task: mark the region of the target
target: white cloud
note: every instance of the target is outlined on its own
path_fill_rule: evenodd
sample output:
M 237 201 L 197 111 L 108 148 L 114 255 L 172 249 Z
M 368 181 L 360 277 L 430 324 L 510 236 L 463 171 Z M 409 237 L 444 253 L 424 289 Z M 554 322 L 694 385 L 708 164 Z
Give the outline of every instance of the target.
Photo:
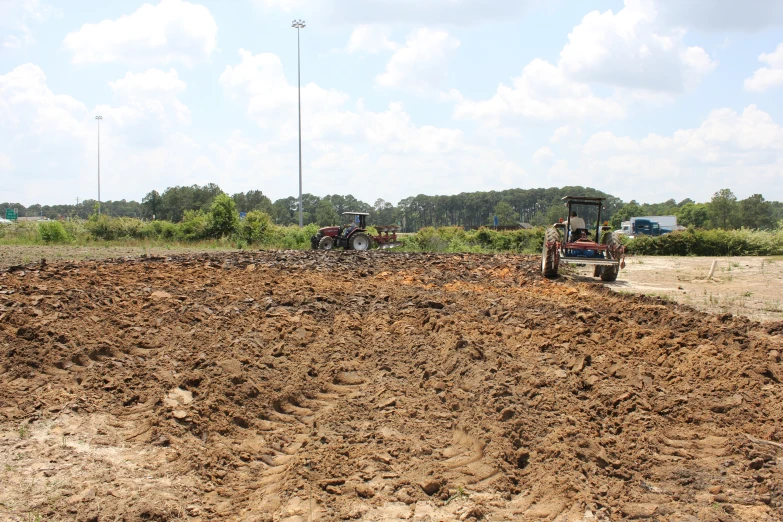
M 14 170 L 15 166 L 12 161 L 10 157 L 6 154 L 0 153 L 0 172 L 9 172 Z
M 719 109 L 711 112 L 698 128 L 678 130 L 670 136 L 651 134 L 641 139 L 619 136 L 611 132 L 600 132 L 590 137 L 583 147 L 582 168 L 587 175 L 599 177 L 612 193 L 627 199 L 638 198 L 639 179 L 648 180 L 645 196 L 651 200 L 672 196 L 707 199 L 711 193 L 722 187 L 768 187 L 764 194 L 778 199 L 783 194 L 779 187 L 783 187 L 783 127 L 773 121 L 770 115 L 750 104 L 740 115 L 731 109 Z
M 498 151 L 471 143 L 459 129 L 416 124 L 401 103 L 390 103 L 384 111 L 366 110 L 360 100 L 353 104 L 347 94 L 311 83 L 302 87 L 304 159 L 309 181 L 306 191 L 323 194 L 334 192 L 335 174 L 341 182 L 365 192 L 367 198 L 377 197 L 377 187 L 365 184 L 370 171 L 374 179 L 395 179 L 394 183 L 384 189 L 384 197 L 391 200 L 409 195 L 410 187 L 415 185 L 418 190 L 442 193 L 446 190 L 458 191 L 482 187 L 481 172 L 491 171 L 499 173 L 494 183 L 509 186 L 522 182 L 524 171 Z M 252 164 L 269 175 L 290 176 L 292 158 L 296 159 L 297 131 L 296 87 L 286 79 L 279 57 L 271 54 L 254 55 L 242 49 L 240 63 L 226 68 L 220 79 L 229 94 L 247 106 L 248 116 L 258 124 L 266 138 L 263 151 L 248 143 L 242 147 L 246 151 L 255 150 L 257 155 Z M 220 146 L 223 155 L 233 147 Z M 248 157 L 244 152 L 238 157 Z
M 595 120 L 600 121 L 623 118 L 625 114 L 625 108 L 612 98 L 602 98 L 594 94 L 589 85 L 569 80 L 559 68 L 541 59 L 535 59 L 523 69 L 521 76 L 514 79 L 511 86 L 501 84 L 492 98 L 482 101 L 463 100 L 456 105 L 455 119 L 472 119 L 482 121 L 491 126 L 505 126 L 522 122 L 535 123 Z
M 353 31 L 346 47 L 346 51 L 351 54 L 355 53 L 374 54 L 386 51 L 392 51 L 398 48 L 396 43 L 389 40 L 391 32 L 389 26 L 375 25 L 359 25 Z
M 550 147 L 545 146 L 536 150 L 532 156 L 533 163 L 538 164 L 549 163 L 554 160 L 554 154 Z
M 61 16 L 61 11 L 48 4 L 43 3 L 38 0 L 0 0 L 0 52 L 17 49 L 33 44 L 35 41 L 31 27 L 33 23 L 40 24 L 52 17 Z
M 0 128 L 9 132 L 9 140 L 5 143 L 22 141 L 33 135 L 46 135 L 53 140 L 59 135 L 66 139 L 71 136 L 80 134 L 80 120 L 86 114 L 86 108 L 82 103 L 67 95 L 55 95 L 47 85 L 45 73 L 37 66 L 29 63 L 17 67 L 5 75 L 0 75 Z
M 715 68 L 716 64 L 702 48 L 684 45 L 685 31 L 662 27 L 658 21 L 655 6 L 652 0 L 625 0 L 625 7 L 615 14 L 610 10 L 602 13 L 594 11 L 586 15 L 569 35 L 569 41 L 560 53 L 560 66 L 565 73 L 577 80 L 645 91 L 676 93 L 693 87 L 707 74 Z
M 176 96 L 186 89 L 186 84 L 179 78 L 176 70 L 171 69 L 167 72 L 157 69 L 150 69 L 143 73 L 136 73 L 128 72 L 124 78 L 108 83 L 115 94 L 117 100 L 126 105 L 124 108 L 135 112 L 141 116 L 146 115 L 154 117 L 164 123 L 171 117 L 185 124 L 190 123 L 190 110 Z
M 22 201 L 25 194 L 38 195 L 44 193 L 50 197 L 69 194 L 80 178 L 80 167 L 84 166 L 83 145 L 88 136 L 85 126 L 89 114 L 84 104 L 67 95 L 55 94 L 47 85 L 46 75 L 38 66 L 28 63 L 17 67 L 0 77 L 0 156 L 4 157 L 6 166 L 15 166 L 15 172 L 22 171 L 23 175 L 4 177 L 0 189 L 6 195 L 3 199 Z
M 577 142 L 581 139 L 582 131 L 579 126 L 572 124 L 567 124 L 556 128 L 549 140 L 553 144 L 567 144 Z
M 176 69 L 171 69 L 167 72 L 157 69 L 150 69 L 143 73 L 136 73 L 128 72 L 124 78 L 110 83 L 111 87 L 115 93 L 119 93 L 127 97 L 134 97 L 151 93 L 163 92 L 176 94 L 185 90 L 186 84 L 179 79 Z
M 305 140 L 357 140 L 379 145 L 398 152 L 413 150 L 424 152 L 444 151 L 457 146 L 455 142 L 461 134 L 459 130 L 413 126 L 401 103 L 391 103 L 386 111 L 374 112 L 359 108 L 353 112 L 345 107 L 351 98 L 345 93 L 332 89 L 327 90 L 313 83 L 302 86 L 302 112 L 307 115 L 303 120 L 303 135 Z M 246 99 L 248 116 L 263 129 L 274 128 L 274 141 L 294 141 L 297 136 L 297 88 L 286 79 L 280 59 L 275 54 L 265 53 L 255 55 L 245 50 L 240 50 L 241 63 L 234 66 L 227 66 L 219 81 L 232 97 Z
M 708 31 L 739 31 L 754 32 L 764 29 L 783 25 L 783 3 L 778 0 L 756 0 L 748 2 L 743 2 L 735 0 L 656 0 L 656 6 L 660 13 L 662 22 L 668 25 Z
M 254 54 L 241 48 L 239 52 L 241 59 L 240 64 L 227 66 L 219 80 L 231 97 L 247 100 L 247 114 L 263 129 L 275 129 L 267 137 L 273 141 L 292 140 L 297 136 L 297 86 L 287 82 L 279 56 L 271 53 Z M 345 93 L 332 89 L 327 90 L 313 83 L 302 85 L 302 112 L 307 115 L 303 122 L 303 133 L 310 139 L 317 139 L 326 136 L 346 136 L 353 133 L 351 122 L 345 120 L 350 117 L 340 109 L 350 99 Z
M 767 63 L 769 67 L 763 67 L 756 70 L 751 78 L 745 79 L 744 84 L 745 91 L 758 92 L 763 92 L 773 88 L 783 86 L 783 42 L 777 46 L 776 50 L 771 53 L 762 53 L 759 57 L 759 61 Z
M 163 0 L 157 5 L 145 4 L 131 14 L 122 16 L 115 20 L 104 20 L 96 24 L 85 24 L 77 31 L 68 34 L 63 42 L 66 49 L 72 52 L 72 63 L 102 63 L 118 61 L 164 64 L 180 62 L 190 67 L 196 62 L 208 59 L 215 48 L 217 25 L 209 10 L 204 6 L 180 0 Z
M 304 18 L 310 17 L 331 25 L 393 23 L 472 25 L 488 22 L 503 22 L 521 18 L 537 0 L 393 0 L 253 0 L 264 9 L 278 9 L 290 14 L 308 13 Z
M 583 174 L 571 168 L 568 160 L 562 159 L 558 159 L 552 163 L 552 165 L 547 172 L 547 177 L 548 183 L 554 186 L 583 185 L 586 185 L 586 180 Z
M 459 47 L 460 42 L 445 31 L 431 28 L 419 28 L 408 35 L 405 46 L 396 51 L 389 60 L 383 73 L 375 77 L 375 82 L 382 87 L 394 88 L 421 93 L 431 92 L 441 86 L 447 80 L 447 62 L 449 55 Z
M 290 12 L 295 9 L 299 9 L 309 4 L 308 0 L 256 0 L 256 3 L 266 8 L 275 9 L 279 9 L 285 12 Z
M 200 147 L 180 131 L 180 126 L 186 123 L 187 107 L 178 103 L 176 97 L 185 87 L 173 70 L 166 72 L 154 70 L 136 74 L 130 72 L 123 78 L 110 83 L 115 95 L 115 104 L 98 106 L 90 110 L 81 102 L 70 96 L 53 92 L 42 69 L 35 64 L 25 64 L 0 77 L 0 157 L 7 158 L 4 164 L 14 166 L 14 172 L 24 172 L 24 176 L 14 176 L 0 188 L 8 196 L 3 198 L 20 201 L 50 203 L 97 197 L 96 168 L 97 124 L 93 117 L 100 113 L 104 118 L 101 124 L 102 199 L 140 198 L 153 187 L 160 187 L 163 179 L 172 180 L 172 172 L 181 176 L 171 184 L 203 181 L 193 179 L 193 158 L 198 158 Z
M 495 95 L 489 99 L 476 101 L 456 96 L 455 118 L 476 120 L 487 126 L 506 133 L 513 125 L 570 122 L 571 126 L 582 122 L 601 123 L 626 117 L 626 107 L 635 102 L 658 103 L 671 101 L 672 95 L 694 87 L 707 74 L 717 66 L 702 48 L 684 45 L 685 31 L 661 27 L 653 0 L 626 0 L 624 8 L 615 14 L 610 10 L 603 13 L 596 11 L 587 14 L 571 32 L 556 66 L 538 57 L 524 67 L 520 76 L 513 79 L 512 85 L 500 84 Z M 578 135 L 566 136 L 567 128 L 563 127 L 552 137 L 551 142 L 580 139 Z M 592 84 L 603 84 L 613 89 L 610 95 L 597 95 Z

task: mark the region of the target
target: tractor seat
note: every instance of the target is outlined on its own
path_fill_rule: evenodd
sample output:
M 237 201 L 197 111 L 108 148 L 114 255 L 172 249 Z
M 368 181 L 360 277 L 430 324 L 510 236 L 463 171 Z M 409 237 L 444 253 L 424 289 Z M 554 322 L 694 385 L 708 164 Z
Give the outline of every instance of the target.
M 589 230 L 585 228 L 581 228 L 577 229 L 571 231 L 571 242 L 575 242 L 581 240 L 590 241 L 589 234 Z M 582 237 L 582 233 L 584 233 L 584 237 Z

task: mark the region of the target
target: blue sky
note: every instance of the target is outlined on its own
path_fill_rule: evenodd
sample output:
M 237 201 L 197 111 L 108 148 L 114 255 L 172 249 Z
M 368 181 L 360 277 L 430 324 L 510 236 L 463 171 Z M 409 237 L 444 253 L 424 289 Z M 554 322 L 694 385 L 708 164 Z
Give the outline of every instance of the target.
M 298 190 L 296 80 L 296 35 L 290 20 L 303 17 L 308 25 L 302 32 L 302 79 L 304 190 L 313 194 L 350 193 L 371 203 L 380 198 L 396 203 L 409 195 L 583 184 L 604 190 L 625 199 L 649 202 L 690 197 L 703 202 L 720 188 L 729 187 L 741 198 L 760 192 L 768 199 L 783 200 L 783 2 L 718 0 L 372 0 L 92 1 L 0 0 L 0 200 L 53 204 L 97 197 L 97 114 L 101 114 L 101 199 L 140 199 L 150 190 L 185 184 L 216 182 L 229 193 L 259 189 L 274 199 L 296 194 Z

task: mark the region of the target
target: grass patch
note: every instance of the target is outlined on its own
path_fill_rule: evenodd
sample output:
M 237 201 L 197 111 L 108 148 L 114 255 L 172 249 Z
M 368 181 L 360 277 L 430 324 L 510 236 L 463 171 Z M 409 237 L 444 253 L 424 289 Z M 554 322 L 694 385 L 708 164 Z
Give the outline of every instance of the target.
M 771 301 L 765 301 L 761 309 L 768 312 L 779 312 L 783 311 L 783 309 L 781 306 L 781 302 L 777 300 Z

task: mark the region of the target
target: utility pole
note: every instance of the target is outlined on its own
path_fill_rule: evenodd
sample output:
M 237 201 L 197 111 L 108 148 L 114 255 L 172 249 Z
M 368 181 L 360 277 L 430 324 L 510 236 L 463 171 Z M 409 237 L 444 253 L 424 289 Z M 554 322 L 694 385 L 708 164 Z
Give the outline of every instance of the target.
M 100 122 L 103 118 L 100 114 L 94 117 L 98 123 L 98 214 L 100 214 L 101 195 L 100 194 Z
M 298 75 L 298 97 L 299 131 L 299 214 L 299 224 L 300 228 L 303 227 L 303 214 L 302 191 L 302 141 L 301 118 L 301 72 L 300 49 L 300 38 L 299 34 L 301 29 L 306 27 L 304 20 L 294 20 L 292 23 L 292 27 L 297 29 L 297 53 Z

